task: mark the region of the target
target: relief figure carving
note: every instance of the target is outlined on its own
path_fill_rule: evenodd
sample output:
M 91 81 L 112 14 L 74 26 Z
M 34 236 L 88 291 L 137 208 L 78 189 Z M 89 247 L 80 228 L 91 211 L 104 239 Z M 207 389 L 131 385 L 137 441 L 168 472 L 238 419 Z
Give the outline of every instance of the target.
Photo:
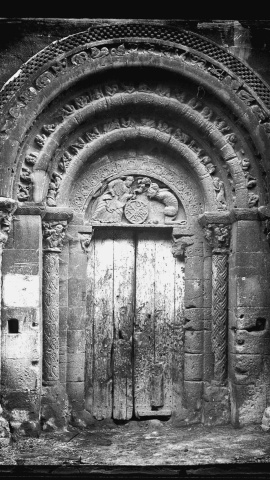
M 44 249 L 47 249 L 60 250 L 63 245 L 63 240 L 65 236 L 65 233 L 66 225 L 62 223 L 58 222 L 43 222 L 43 241 Z
M 99 199 L 95 210 L 92 219 L 95 221 L 99 221 L 107 223 L 116 222 L 121 222 L 123 213 L 123 209 L 128 199 L 133 198 L 133 193 L 131 193 L 130 188 L 134 180 L 134 176 L 126 176 L 128 177 L 119 178 L 108 183 L 107 188 L 104 192 Z
M 163 203 L 165 207 L 163 211 L 165 218 L 165 223 L 172 223 L 175 219 L 178 212 L 178 203 L 177 199 L 174 194 L 172 194 L 169 190 L 165 188 L 161 188 L 155 183 L 151 183 L 147 191 L 147 195 L 150 199 L 154 198 Z
M 56 206 L 56 199 L 60 184 L 61 180 L 62 180 L 62 176 L 56 172 L 53 172 L 51 180 L 48 187 L 47 201 L 47 205 L 50 206 Z
M 152 224 L 165 223 L 165 224 L 180 223 L 177 218 L 179 210 L 179 205 L 176 196 L 161 182 L 154 182 L 148 177 L 141 177 L 137 175 L 132 176 L 120 177 L 106 183 L 98 189 L 92 198 L 92 220 L 104 223 L 117 223 L 122 222 L 136 224 L 148 223 Z
M 216 177 L 213 177 L 213 181 L 214 189 L 216 193 L 216 198 L 219 204 L 219 209 L 226 209 L 225 190 L 224 182 L 220 180 Z

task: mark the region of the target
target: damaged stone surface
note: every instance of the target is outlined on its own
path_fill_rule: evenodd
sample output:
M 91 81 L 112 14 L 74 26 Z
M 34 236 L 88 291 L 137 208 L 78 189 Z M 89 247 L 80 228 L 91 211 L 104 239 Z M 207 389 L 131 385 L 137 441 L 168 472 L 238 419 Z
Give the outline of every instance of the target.
M 240 431 L 229 426 L 209 427 L 195 426 L 175 428 L 168 422 L 153 420 L 149 421 L 130 422 L 125 425 L 105 424 L 101 421 L 95 428 L 81 430 L 73 427 L 49 433 L 42 433 L 38 439 L 28 438 L 19 438 L 10 446 L 0 449 L 0 465 L 46 466 L 71 467 L 81 467 L 83 473 L 87 467 L 126 466 L 177 466 L 190 465 L 196 466 L 209 464 L 214 465 L 238 464 L 249 467 L 255 463 L 268 464 L 270 460 L 269 434 L 261 431 L 260 426 L 243 427 Z M 55 472 L 60 473 L 61 469 Z

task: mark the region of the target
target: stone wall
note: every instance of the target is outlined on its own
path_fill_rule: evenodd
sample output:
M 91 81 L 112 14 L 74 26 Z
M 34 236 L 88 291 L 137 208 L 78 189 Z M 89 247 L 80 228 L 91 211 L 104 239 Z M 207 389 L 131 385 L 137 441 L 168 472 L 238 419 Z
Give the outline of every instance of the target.
M 33 61 L 29 74 L 34 85 L 22 94 L 17 92 L 19 104 L 8 105 L 0 140 L 3 180 L 0 192 L 12 192 L 19 202 L 2 255 L 2 406 L 12 432 L 37 435 L 41 427 L 45 430 L 64 426 L 69 422 L 82 426 L 93 421 L 85 402 L 85 365 L 87 318 L 87 241 L 91 239 L 90 204 L 112 175 L 150 175 L 178 195 L 188 227 L 174 230 L 175 254 L 185 256 L 185 305 L 181 359 L 183 366 L 183 416 L 177 419 L 179 425 L 200 422 L 210 426 L 232 422 L 236 427 L 259 422 L 269 404 L 270 366 L 269 327 L 270 315 L 270 279 L 268 189 L 269 163 L 269 113 L 265 105 L 269 102 L 267 87 L 252 73 L 258 73 L 270 85 L 267 27 L 263 22 L 172 20 L 154 20 L 151 28 L 159 25 L 155 47 L 148 42 L 119 44 L 91 48 L 79 35 L 74 44 L 63 38 L 96 26 L 110 26 L 115 20 L 70 19 L 2 19 L 0 33 L 2 37 L 0 87 L 15 74 L 11 83 L 16 90 L 17 76 L 22 82 L 20 66 L 51 43 L 66 45 L 62 60 L 53 64 L 54 49 L 47 67 L 44 51 L 40 66 Z M 177 39 L 178 31 L 189 30 L 224 47 L 211 59 L 212 43 L 197 45 L 197 35 L 189 36 L 190 45 L 181 50 L 176 40 L 173 50 L 167 44 L 166 27 L 176 27 L 173 38 Z M 143 68 L 146 73 L 141 81 L 131 83 Z M 245 62 L 253 71 L 249 70 L 226 52 Z M 143 31 L 135 25 L 134 32 L 143 37 Z M 108 41 L 97 31 L 95 39 Z

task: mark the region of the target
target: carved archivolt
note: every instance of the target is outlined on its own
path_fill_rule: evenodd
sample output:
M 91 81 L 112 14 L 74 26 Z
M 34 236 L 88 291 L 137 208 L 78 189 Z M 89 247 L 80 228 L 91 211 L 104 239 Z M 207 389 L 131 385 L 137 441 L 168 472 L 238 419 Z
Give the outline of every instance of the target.
M 67 125 L 73 125 L 69 120 L 81 110 L 80 119 L 84 118 L 88 106 L 99 99 L 115 96 L 119 100 L 123 94 L 133 95 L 135 92 L 159 95 L 163 94 L 161 102 L 165 109 L 169 107 L 168 101 L 164 103 L 164 98 L 175 100 L 185 107 L 184 114 L 194 111 L 196 117 L 188 116 L 191 123 L 196 118 L 200 125 L 204 124 L 214 142 L 213 146 L 219 143 L 218 136 L 215 141 L 213 134 L 215 130 L 222 135 L 223 140 L 230 148 L 232 152 L 225 155 L 225 168 L 227 172 L 228 184 L 231 188 L 233 197 L 235 197 L 235 187 L 234 180 L 235 170 L 226 159 L 235 158 L 234 162 L 238 162 L 239 168 L 243 173 L 244 183 L 248 189 L 256 190 L 257 180 L 254 175 L 250 172 L 251 164 L 247 159 L 241 141 L 235 134 L 230 126 L 219 116 L 220 112 L 215 111 L 200 100 L 184 92 L 177 89 L 159 84 L 155 86 L 147 84 L 113 83 L 97 86 L 77 97 L 73 97 L 70 103 L 64 105 L 54 113 L 54 123 L 41 126 L 41 132 L 34 137 L 33 147 L 41 149 L 25 153 L 25 169 L 30 159 L 34 168 L 43 168 L 43 157 L 48 158 L 48 155 L 54 155 L 54 150 L 50 151 L 51 146 L 55 146 L 63 135 L 62 128 L 56 126 L 68 121 Z M 82 132 L 66 146 L 62 147 L 61 154 L 57 153 L 51 175 L 47 200 L 48 205 L 55 206 L 62 178 L 66 173 L 72 161 L 88 145 L 109 132 L 121 129 L 137 129 L 141 126 L 147 128 L 157 130 L 175 138 L 180 142 L 186 145 L 197 155 L 198 159 L 204 166 L 213 179 L 213 183 L 216 194 L 218 210 L 226 208 L 225 193 L 226 189 L 223 180 L 219 178 L 216 169 L 215 161 L 197 140 L 177 126 L 151 117 L 134 118 L 133 117 L 112 118 L 107 122 L 93 126 L 91 130 Z M 21 182 L 19 186 L 20 201 L 32 199 L 29 184 L 29 176 L 21 175 Z M 258 205 L 259 197 L 253 190 L 248 202 L 250 206 Z M 213 129 L 208 130 L 211 124 Z M 225 152 L 223 147 L 220 152 Z
M 100 70 L 112 69 L 112 65 L 118 66 L 127 64 L 167 69 L 178 73 L 186 80 L 192 79 L 200 84 L 197 97 L 185 98 L 183 91 L 177 91 L 169 85 L 155 85 L 155 95 L 161 99 L 165 108 L 166 102 L 176 101 L 197 113 L 189 118 L 195 125 L 204 125 L 205 133 L 201 136 L 208 141 L 211 137 L 208 150 L 214 148 L 225 161 L 224 167 L 227 171 L 228 183 L 217 169 L 217 165 L 208 151 L 200 159 L 213 179 L 218 209 L 226 209 L 228 184 L 232 186 L 232 194 L 236 196 L 236 206 L 258 206 L 262 192 L 261 186 L 266 187 L 265 203 L 268 193 L 263 163 L 265 154 L 260 152 L 261 144 L 255 131 L 254 126 L 257 121 L 261 137 L 266 140 L 270 130 L 269 113 L 266 106 L 259 96 L 263 91 L 263 100 L 270 98 L 267 88 L 250 70 L 228 53 L 220 50 L 218 46 L 191 33 L 170 29 L 160 25 L 151 25 L 147 24 L 142 27 L 136 24 L 124 25 L 113 25 L 100 27 L 99 40 L 104 35 L 116 39 L 121 29 L 126 40 L 120 42 L 110 41 L 103 45 L 88 44 L 95 39 L 87 32 L 70 37 L 69 41 L 63 40 L 58 47 L 52 45 L 29 61 L 22 69 L 23 75 L 18 74 L 2 91 L 3 119 L 1 130 L 4 136 L 8 137 L 19 122 L 22 126 L 18 130 L 18 142 L 23 145 L 23 136 L 31 131 L 31 126 L 41 112 L 43 116 L 45 102 L 39 102 L 40 92 L 50 106 L 61 91 L 67 91 L 76 77 L 78 81 Z M 21 170 L 17 175 L 18 201 L 32 201 L 32 169 L 40 168 L 45 171 L 57 145 L 54 141 L 62 121 L 71 125 L 73 116 L 77 128 L 80 117 L 79 113 L 98 100 L 109 105 L 104 99 L 114 99 L 120 95 L 134 95 L 137 91 L 142 95 L 151 95 L 153 88 L 145 82 L 138 85 L 112 83 L 91 89 L 73 97 L 57 109 L 58 117 L 51 115 L 44 121 L 41 130 L 36 129 L 31 148 L 23 152 L 20 158 Z M 50 206 L 57 204 L 56 198 L 60 187 L 61 175 L 65 175 L 64 155 L 77 155 L 85 141 L 78 131 L 78 138 L 62 152 L 63 158 L 50 173 L 50 186 L 48 200 Z M 209 93 L 219 97 L 221 102 L 234 112 L 229 123 L 204 101 Z M 234 180 L 238 173 L 235 167 L 241 170 L 248 191 L 244 199 L 238 191 L 239 184 Z M 250 130 L 250 138 L 244 135 L 237 136 L 236 124 Z M 99 136 L 99 124 L 88 134 L 94 142 Z M 45 152 L 47 164 L 40 167 L 40 153 Z M 132 119 L 126 118 L 121 128 L 131 128 Z M 229 151 L 222 142 L 232 148 L 231 154 L 234 165 L 225 154 Z M 174 126 L 168 124 L 167 135 L 174 135 L 176 131 L 170 130 Z M 146 41 L 139 38 L 141 33 L 145 39 L 146 29 L 151 39 Z M 10 162 L 16 161 L 12 155 L 17 154 L 10 144 L 11 153 Z M 168 45 L 164 37 L 173 39 L 174 44 Z M 47 70 L 40 71 L 39 67 L 47 62 Z M 248 173 L 244 164 L 245 159 L 250 163 Z M 240 109 L 246 113 L 238 122 Z M 195 42 L 197 50 L 190 47 L 189 42 Z M 192 138 L 188 148 L 198 148 L 191 143 L 196 138 Z M 26 78 L 30 79 L 25 89 L 23 83 Z M 155 130 L 162 130 L 163 126 L 155 125 Z M 215 132 L 220 132 L 223 140 L 219 139 Z M 208 157 L 212 160 L 204 163 L 202 159 Z M 252 155 L 255 151 L 257 156 L 255 163 Z M 85 38 L 90 35 L 91 39 L 85 43 Z M 251 148 L 244 147 L 248 142 Z M 23 119 L 24 114 L 26 120 L 23 126 Z M 245 143 L 240 144 L 245 136 Z M 258 179 L 259 169 L 262 173 Z M 61 150 L 63 141 L 59 144 Z M 254 162 L 257 166 L 254 172 Z

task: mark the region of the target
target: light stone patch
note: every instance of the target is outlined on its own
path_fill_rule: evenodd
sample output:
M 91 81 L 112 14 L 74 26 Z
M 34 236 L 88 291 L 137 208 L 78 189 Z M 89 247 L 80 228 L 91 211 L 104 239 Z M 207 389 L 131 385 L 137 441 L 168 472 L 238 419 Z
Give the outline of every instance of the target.
M 35 275 L 9 274 L 6 274 L 3 278 L 3 304 L 8 307 L 31 307 L 38 308 L 40 300 L 40 281 L 39 276 Z

